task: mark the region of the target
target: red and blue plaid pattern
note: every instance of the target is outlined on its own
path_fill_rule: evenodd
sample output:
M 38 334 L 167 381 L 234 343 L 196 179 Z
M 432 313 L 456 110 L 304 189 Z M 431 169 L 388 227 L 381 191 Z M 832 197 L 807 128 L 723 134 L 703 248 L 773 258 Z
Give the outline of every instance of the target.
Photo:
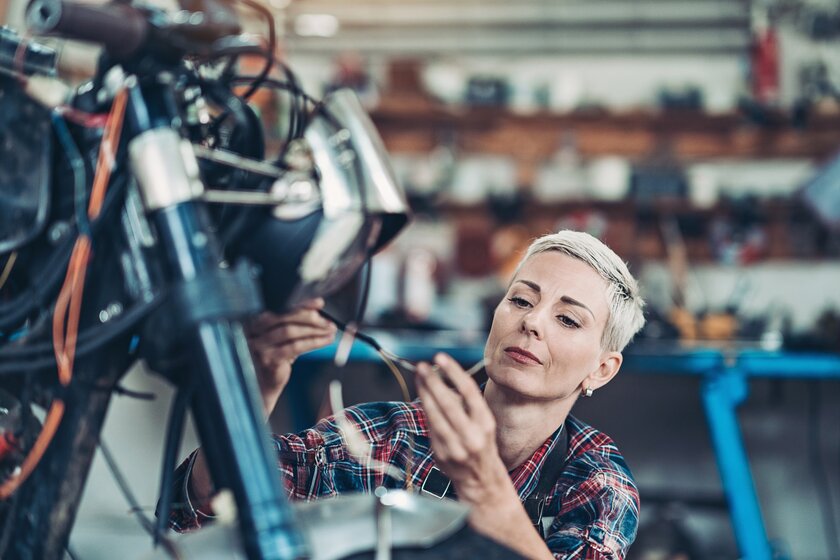
M 370 445 L 370 457 L 380 463 L 388 464 L 407 474 L 405 481 L 386 475 L 369 460 L 360 461 L 350 456 L 345 440 L 333 417 L 322 420 L 314 427 L 299 433 L 273 437 L 279 460 L 278 465 L 287 494 L 291 500 L 308 500 L 351 492 L 371 492 L 377 487 L 418 489 L 434 464 L 425 415 L 418 401 L 369 403 L 347 408 L 347 417 Z M 544 514 L 555 518 L 546 534 L 546 543 L 557 559 L 621 560 L 635 537 L 639 512 L 639 495 L 629 469 L 614 443 L 609 437 L 570 415 L 565 424 L 569 434 L 567 463 L 546 503 Z M 186 485 L 192 465 L 190 456 L 179 468 L 176 477 L 181 504 L 170 517 L 171 526 L 180 531 L 198 528 L 210 517 L 201 505 L 191 504 Z M 523 500 L 535 489 L 543 463 L 559 438 L 559 431 L 551 437 L 525 462 L 510 473 L 512 482 Z

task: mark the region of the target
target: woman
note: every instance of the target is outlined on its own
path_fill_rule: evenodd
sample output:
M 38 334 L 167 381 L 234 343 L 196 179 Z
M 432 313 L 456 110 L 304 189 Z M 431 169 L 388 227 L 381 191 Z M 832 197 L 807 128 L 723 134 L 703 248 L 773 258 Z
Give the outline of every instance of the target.
M 482 390 L 452 358 L 439 353 L 434 359 L 437 368 L 421 363 L 417 371 L 418 401 L 411 403 L 372 403 L 349 408 L 346 415 L 371 443 L 372 457 L 408 473 L 405 481 L 396 480 L 350 458 L 335 419 L 323 420 L 311 430 L 275 438 L 286 488 L 293 499 L 307 499 L 353 491 L 371 491 L 377 486 L 395 487 L 416 486 L 437 495 L 451 494 L 445 489 L 449 480 L 458 499 L 472 506 L 469 521 L 473 528 L 529 558 L 623 558 L 635 535 L 638 519 L 638 494 L 629 469 L 611 439 L 569 414 L 579 395 L 591 396 L 617 374 L 622 362 L 622 350 L 645 323 L 637 283 L 622 260 L 601 242 L 585 233 L 563 231 L 539 238 L 531 244 L 495 314 L 484 352 L 488 381 Z M 252 349 L 262 370 L 260 382 L 266 414 L 270 412 L 289 378 L 292 363 L 299 354 L 330 343 L 336 331 L 317 314 L 320 300 L 284 316 L 261 317 L 251 338 Z M 204 502 L 213 490 L 200 454 L 194 454 L 181 469 L 188 500 Z M 175 527 L 186 528 L 200 525 L 206 514 L 191 506 L 173 516 Z M 542 520 L 550 519 L 544 539 Z

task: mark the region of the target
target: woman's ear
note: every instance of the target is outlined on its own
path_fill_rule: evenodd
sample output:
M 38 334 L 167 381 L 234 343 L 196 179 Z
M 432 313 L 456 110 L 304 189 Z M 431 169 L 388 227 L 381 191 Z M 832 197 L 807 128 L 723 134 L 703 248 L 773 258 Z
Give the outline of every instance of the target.
M 598 368 L 588 375 L 584 380 L 582 384 L 584 390 L 587 389 L 596 390 L 602 387 L 612 380 L 618 372 L 623 361 L 623 355 L 619 352 L 607 352 L 602 357 Z

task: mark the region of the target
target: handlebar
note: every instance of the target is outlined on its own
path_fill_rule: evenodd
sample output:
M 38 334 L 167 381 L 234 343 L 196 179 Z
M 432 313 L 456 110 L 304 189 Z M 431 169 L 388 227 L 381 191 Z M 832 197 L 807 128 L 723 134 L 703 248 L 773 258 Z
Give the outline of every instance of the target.
M 56 62 L 57 54 L 55 50 L 39 43 L 24 40 L 15 32 L 11 28 L 0 26 L 0 73 L 13 74 L 18 72 L 26 76 L 37 75 L 53 76 L 56 72 Z
M 154 53 L 171 61 L 179 59 L 185 54 L 198 54 L 212 52 L 212 45 L 221 39 L 238 35 L 241 31 L 235 12 L 224 0 L 180 0 L 183 9 L 177 12 L 170 18 L 161 11 L 149 8 L 142 8 L 117 0 L 104 5 L 94 5 L 79 3 L 69 0 L 31 0 L 26 11 L 26 24 L 34 34 L 48 35 L 100 44 L 115 59 L 122 61 L 147 52 Z
M 150 27 L 147 15 L 137 8 L 128 4 L 114 3 L 103 5 L 88 5 L 58 0 L 32 0 L 26 10 L 26 24 L 36 34 L 58 35 L 64 38 L 92 42 L 103 45 L 106 50 L 117 58 L 127 58 L 138 52 L 144 43 Z

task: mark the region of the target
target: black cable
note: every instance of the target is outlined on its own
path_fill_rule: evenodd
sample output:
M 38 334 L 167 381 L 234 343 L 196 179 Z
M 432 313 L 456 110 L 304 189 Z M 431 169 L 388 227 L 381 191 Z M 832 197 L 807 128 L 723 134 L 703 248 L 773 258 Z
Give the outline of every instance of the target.
M 228 117 L 233 116 L 238 126 L 241 126 L 247 130 L 250 125 L 246 112 L 246 101 L 229 90 L 217 81 L 201 81 L 202 88 L 213 102 L 224 108 L 224 110 L 210 125 L 211 134 L 218 136 L 218 132 L 221 125 Z
M 164 296 L 159 294 L 151 300 L 131 307 L 128 312 L 122 314 L 107 323 L 95 325 L 80 332 L 77 339 L 77 347 L 87 347 L 100 341 L 106 343 L 113 339 L 113 335 L 109 336 L 107 332 L 117 327 L 120 333 L 125 332 L 126 322 L 137 322 L 163 302 Z M 50 340 L 21 346 L 13 346 L 5 348 L 0 348 L 0 359 L 9 358 L 36 357 L 40 355 L 52 355 L 54 351 L 53 342 Z
M 368 334 L 357 331 L 353 334 L 355 338 L 366 344 L 378 352 L 382 351 L 383 349 L 379 343 Z M 323 310 L 318 311 L 321 316 L 335 324 L 341 331 L 346 331 L 348 327 L 346 323 L 335 317 L 329 313 Z
M 134 399 L 151 402 L 156 400 L 157 396 L 155 393 L 140 391 L 130 389 L 118 384 L 110 388 L 102 388 L 106 390 L 110 390 L 114 395 L 121 396 Z
M 124 498 L 130 507 L 130 510 L 135 516 L 141 526 L 150 536 L 154 537 L 154 527 L 152 523 L 149 519 L 143 512 L 142 508 L 129 486 L 110 451 L 100 437 L 98 444 L 104 460 L 113 478 Z M 165 538 L 162 541 L 166 552 L 173 558 L 179 559 L 180 557 L 174 544 L 169 540 Z
M 259 89 L 266 80 L 275 63 L 274 53 L 276 48 L 276 26 L 274 18 L 269 10 L 254 0 L 238 0 L 256 11 L 266 20 L 268 28 L 268 46 L 264 55 L 266 62 L 263 68 L 242 96 L 238 96 L 244 103 Z M 217 130 L 219 126 L 230 114 L 227 108 L 222 113 L 215 117 L 210 126 L 211 130 Z M 233 65 L 228 65 L 225 70 L 229 70 Z
M 239 56 L 238 54 L 228 56 L 220 73 L 220 81 L 224 82 L 230 79 L 234 75 L 236 63 L 238 62 Z
M 108 323 L 94 327 L 84 332 L 84 338 L 80 335 L 76 350 L 76 359 L 85 356 L 97 350 L 107 343 L 128 332 L 133 328 L 162 302 L 164 298 L 159 296 L 149 302 L 136 305 L 118 317 Z M 19 361 L 5 361 L 0 364 L 0 376 L 9 375 L 19 375 L 32 371 L 44 369 L 51 369 L 56 367 L 55 356 L 34 359 L 21 357 Z M 14 351 L 22 350 L 26 348 L 8 348 L 0 351 L 0 358 L 5 358 L 6 353 L 14 355 Z
M 344 128 L 342 124 L 338 120 L 326 107 L 323 100 L 320 100 L 315 103 L 310 113 L 312 115 L 319 115 L 323 117 L 338 131 Z
M 293 92 L 289 99 L 289 103 L 288 118 L 286 134 L 286 141 L 281 153 L 284 157 L 287 149 L 294 140 L 302 135 L 303 124 L 305 117 L 298 102 L 300 98 L 298 93 L 294 93 L 296 86 L 293 85 L 291 91 Z
M 295 102 L 300 101 L 303 103 L 299 106 L 295 104 L 294 111 L 299 115 L 298 126 L 294 133 L 293 138 L 297 138 L 303 136 L 305 129 L 308 124 L 307 114 L 305 104 L 306 100 L 312 102 L 312 98 L 305 94 L 295 74 L 288 65 L 281 62 L 279 64 L 287 80 L 291 85 L 296 94 Z
M 247 100 L 258 90 L 263 82 L 268 76 L 275 62 L 274 55 L 276 47 L 276 29 L 274 17 L 268 9 L 253 0 L 238 0 L 261 14 L 264 18 L 268 26 L 268 48 L 266 54 L 266 63 L 256 80 L 251 84 L 242 97 Z
M 258 87 L 269 87 L 286 91 L 292 95 L 289 104 L 289 122 L 287 126 L 286 141 L 283 151 L 278 155 L 277 162 L 282 162 L 285 152 L 292 140 L 302 137 L 308 124 L 310 114 L 322 113 L 335 127 L 341 128 L 336 119 L 325 110 L 323 103 L 316 100 L 303 91 L 294 72 L 287 65 L 275 60 L 275 64 L 281 68 L 286 78 L 286 82 L 270 78 L 260 79 L 260 76 L 251 76 L 241 75 L 233 78 L 232 85 L 242 82 L 255 83 L 259 80 Z M 223 113 L 216 118 L 218 122 L 227 115 Z M 307 110 L 306 103 L 313 105 L 311 112 Z M 217 126 L 215 122 L 210 126 Z
M 30 315 L 37 309 L 45 306 L 52 298 L 57 291 L 65 275 L 72 251 L 76 241 L 76 236 L 70 234 L 76 232 L 75 224 L 70 224 L 71 229 L 59 247 L 55 249 L 43 269 L 43 275 L 28 289 L 11 300 L 0 303 L 0 331 L 6 331 L 16 328 Z M 102 210 L 98 218 L 90 222 L 91 231 L 94 237 L 110 224 L 111 214 L 117 204 L 122 201 L 122 196 L 128 182 L 125 174 L 119 174 L 113 180 L 113 184 L 106 194 Z
M 80 332 L 77 339 L 77 355 L 80 350 L 84 354 L 88 353 L 111 341 L 117 336 L 124 333 L 134 325 L 143 319 L 163 302 L 166 297 L 162 294 L 158 294 L 152 300 L 134 305 L 125 312 L 107 323 L 95 325 Z M 24 346 L 13 346 L 0 349 L 0 358 L 30 358 L 47 355 L 52 356 L 54 352 L 52 340 Z
M 99 392 L 104 392 L 133 399 L 151 402 L 156 400 L 157 396 L 156 394 L 149 392 L 137 391 L 129 389 L 117 383 L 111 386 L 103 386 L 95 383 L 80 381 L 74 378 L 73 384 L 90 391 Z
M 76 221 L 79 231 L 84 235 L 91 236 L 87 207 L 88 207 L 86 169 L 85 163 L 65 121 L 59 113 L 54 110 L 51 114 L 51 120 L 56 132 L 57 137 L 70 166 L 74 181 L 74 202 Z
M 17 509 L 21 492 L 16 492 L 11 496 L 9 506 L 6 512 L 6 517 L 5 522 L 0 539 L 0 558 L 4 557 L 11 540 L 12 532 L 12 528 L 14 527 L 17 513 Z
M 237 96 L 221 84 L 216 82 L 204 82 L 204 88 L 212 102 L 227 108 L 223 115 L 231 116 L 235 119 L 234 134 L 228 148 L 239 154 L 256 159 L 265 159 L 265 145 L 259 119 L 250 106 L 241 98 Z M 249 229 L 260 221 L 254 218 L 265 210 L 258 208 L 239 207 L 234 205 L 224 205 L 218 219 L 219 241 L 224 248 L 234 245 Z M 233 172 L 234 178 L 227 181 L 236 187 L 241 187 L 246 181 L 238 170 Z M 222 119 L 211 124 L 211 133 L 218 137 Z M 272 183 L 264 180 L 260 184 L 260 190 L 267 190 Z
M 290 94 L 288 122 L 286 134 L 286 147 L 294 139 L 302 137 L 308 123 L 306 103 L 311 103 L 313 107 L 319 105 L 316 100 L 304 92 L 298 83 L 294 74 L 287 66 L 277 63 L 284 71 L 288 81 L 283 81 L 269 78 L 262 80 L 260 87 L 268 87 L 288 92 Z M 232 85 L 240 83 L 253 83 L 259 76 L 240 75 L 233 78 Z
M 840 558 L 840 541 L 837 530 L 837 520 L 831 495 L 831 486 L 822 454 L 821 437 L 821 394 L 819 382 L 815 381 L 809 385 L 809 424 L 808 437 L 809 461 L 815 483 L 821 510 L 825 541 L 830 558 Z
M 291 89 L 292 95 L 289 106 L 289 121 L 287 129 L 287 137 L 286 148 L 295 139 L 301 137 L 305 129 L 306 123 L 305 105 L 303 106 L 299 105 L 303 93 L 295 75 L 288 66 L 282 63 L 278 63 L 282 70 Z
M 361 283 L 359 301 L 356 309 L 355 324 L 361 326 L 365 315 L 369 298 L 369 294 L 371 282 L 372 270 L 372 260 L 369 255 L 365 260 L 361 270 L 362 278 L 363 278 Z
M 157 517 L 154 529 L 154 543 L 156 547 L 165 535 L 172 506 L 174 473 L 176 468 L 177 456 L 180 447 L 187 411 L 192 398 L 194 384 L 190 383 L 187 386 L 178 390 L 172 404 L 165 441 L 161 477 L 158 506 L 156 513 Z
M 261 87 L 269 87 L 285 91 L 295 95 L 314 105 L 318 102 L 313 98 L 301 90 L 296 85 L 273 78 L 268 78 L 262 83 Z M 241 85 L 244 83 L 251 83 L 257 78 L 256 76 L 242 75 L 237 75 L 231 80 L 232 85 Z
M 44 273 L 39 281 L 22 293 L 7 301 L 0 303 L 0 331 L 13 329 L 21 324 L 37 307 L 42 306 L 50 296 L 57 291 L 60 283 L 65 275 L 75 241 L 75 235 L 72 239 L 68 236 L 60 246 L 54 250 L 44 269 Z M 96 228 L 92 224 L 92 229 Z M 75 226 L 70 227 L 75 230 Z

